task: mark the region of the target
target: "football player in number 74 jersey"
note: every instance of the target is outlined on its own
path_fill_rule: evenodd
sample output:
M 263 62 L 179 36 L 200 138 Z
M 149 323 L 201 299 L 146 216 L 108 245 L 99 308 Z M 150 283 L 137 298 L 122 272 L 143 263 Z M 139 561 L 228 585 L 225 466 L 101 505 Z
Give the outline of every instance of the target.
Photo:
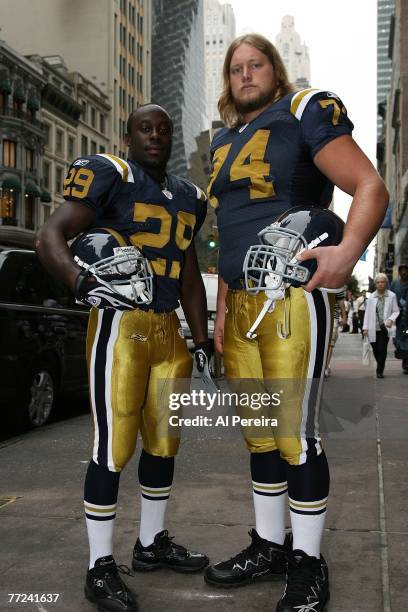
M 39 231 L 35 248 L 44 265 L 70 287 L 80 301 L 92 304 L 87 335 L 87 356 L 94 429 L 93 457 L 89 464 L 85 481 L 84 501 L 90 551 L 90 558 L 85 587 L 85 596 L 102 610 L 132 612 L 137 608 L 134 595 L 122 580 L 112 554 L 112 542 L 120 473 L 133 454 L 139 430 L 144 441 L 139 466 L 139 480 L 141 488 L 141 518 L 139 535 L 133 551 L 132 566 L 136 571 L 148 571 L 166 567 L 182 572 L 198 571 L 208 564 L 207 557 L 174 543 L 164 528 L 165 511 L 172 484 L 175 457 L 180 442 L 176 432 L 168 431 L 168 405 L 165 400 L 177 380 L 191 378 L 192 360 L 183 337 L 175 310 L 180 300 L 193 335 L 200 362 L 209 359 L 206 297 L 194 247 L 194 238 L 206 215 L 206 197 L 200 189 L 183 179 L 166 173 L 166 166 L 171 150 L 173 125 L 168 113 L 161 107 L 150 104 L 139 108 L 130 115 L 128 123 L 129 160 L 107 154 L 87 156 L 73 161 L 64 184 L 65 203 L 56 211 Z M 80 267 L 89 255 L 105 259 L 107 246 L 113 242 L 119 248 L 127 245 L 148 260 L 147 269 L 153 272 L 152 295 L 145 291 L 151 279 L 147 273 L 131 286 L 139 290 L 137 308 L 130 298 L 111 291 L 115 284 L 103 284 L 96 265 L 94 272 Z M 84 231 L 71 247 L 80 259 L 75 262 L 67 242 Z
M 244 390 L 292 390 L 289 396 L 283 393 L 280 406 L 276 410 L 278 427 L 243 433 L 250 453 L 256 526 L 251 532 L 252 544 L 230 560 L 206 568 L 206 582 L 216 586 L 239 586 L 250 582 L 287 576 L 286 587 L 276 612 L 321 612 L 329 598 L 328 571 L 320 550 L 329 489 L 329 470 L 318 427 L 318 411 L 322 377 L 331 329 L 333 296 L 318 287 L 337 289 L 346 283 L 356 262 L 380 226 L 387 204 L 387 192 L 375 169 L 350 136 L 353 126 L 339 97 L 331 91 L 312 89 L 294 92 L 289 83 L 282 60 L 273 45 L 261 35 L 249 34 L 232 41 L 226 55 L 223 74 L 224 86 L 219 102 L 220 115 L 228 126 L 215 134 L 211 147 L 213 170 L 209 187 L 209 201 L 216 209 L 220 245 L 219 260 L 220 273 L 214 339 L 217 350 L 223 353 L 227 379 Z M 281 238 L 276 243 L 276 257 L 269 259 L 269 282 L 276 281 L 282 254 L 291 236 L 301 236 L 302 229 L 291 228 L 291 223 L 305 228 L 319 218 L 338 218 L 333 214 L 319 215 L 331 202 L 334 184 L 354 197 L 341 242 L 318 246 L 325 238 L 324 228 L 298 257 L 307 267 L 311 258 L 317 260 L 317 270 L 304 286 L 289 281 L 266 313 L 265 306 L 267 291 L 256 294 L 247 282 L 248 257 L 262 236 L 273 235 L 275 221 L 281 216 Z M 285 536 L 285 513 L 288 495 L 293 539 Z M 266 262 L 266 249 L 259 258 L 251 260 L 255 268 Z M 258 325 L 257 334 L 247 331 L 254 322 Z M 252 274 L 254 283 L 262 277 Z

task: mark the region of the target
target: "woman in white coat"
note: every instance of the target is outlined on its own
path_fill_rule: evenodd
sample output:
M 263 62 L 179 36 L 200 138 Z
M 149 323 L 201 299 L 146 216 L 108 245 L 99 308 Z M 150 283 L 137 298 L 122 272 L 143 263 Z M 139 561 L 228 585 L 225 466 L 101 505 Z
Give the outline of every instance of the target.
M 399 309 L 396 295 L 387 288 L 388 284 L 388 279 L 385 274 L 380 273 L 375 276 L 376 291 L 369 296 L 366 302 L 363 326 L 363 334 L 368 337 L 373 349 L 373 353 L 377 363 L 377 378 L 384 378 L 383 374 L 387 353 L 387 346 L 390 337 L 394 337 L 396 332 L 396 327 L 395 322 L 399 314 Z

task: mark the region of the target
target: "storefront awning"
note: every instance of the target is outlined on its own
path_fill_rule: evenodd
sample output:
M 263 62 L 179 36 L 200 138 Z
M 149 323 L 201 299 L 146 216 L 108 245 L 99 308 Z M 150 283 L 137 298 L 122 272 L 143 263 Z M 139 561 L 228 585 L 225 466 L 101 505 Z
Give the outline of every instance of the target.
M 12 90 L 11 82 L 7 79 L 4 79 L 4 78 L 0 80 L 0 92 L 7 94 L 10 94 Z
M 20 191 L 21 189 L 21 184 L 18 176 L 13 175 L 7 175 L 3 177 L 1 184 L 1 188 L 4 190 L 11 190 Z
M 48 203 L 52 201 L 51 195 L 48 191 L 44 190 L 43 190 L 40 198 L 42 202 L 44 202 Z
M 29 195 L 33 195 L 35 197 L 41 197 L 42 193 L 42 191 L 38 185 L 32 181 L 27 181 L 26 185 L 25 186 L 25 193 Z

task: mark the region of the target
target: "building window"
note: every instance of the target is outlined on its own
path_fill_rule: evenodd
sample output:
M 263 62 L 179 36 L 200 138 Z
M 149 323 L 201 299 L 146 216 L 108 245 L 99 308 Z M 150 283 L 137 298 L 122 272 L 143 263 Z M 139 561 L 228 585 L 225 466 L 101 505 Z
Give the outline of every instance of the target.
M 7 101 L 7 94 L 0 92 L 0 111 L 3 113 L 5 113 Z
M 95 141 L 91 141 L 91 155 L 95 155 L 97 152 L 97 145 Z
M 96 109 L 93 107 L 91 107 L 91 123 L 92 127 L 96 127 Z
M 47 221 L 51 214 L 51 208 L 49 205 L 45 204 L 43 204 L 42 207 L 42 222 L 44 223 Z
M 49 149 L 50 147 L 50 146 L 51 126 L 49 124 L 45 123 L 44 122 L 44 127 L 45 143 L 45 147 Z
M 17 195 L 15 191 L 11 189 L 4 189 L 1 193 L 1 202 L 0 215 L 3 220 L 3 225 L 7 224 L 12 225 L 16 224 L 17 221 L 11 222 L 12 219 L 15 220 L 15 199 Z
M 88 140 L 86 136 L 82 135 L 81 138 L 81 154 L 82 156 L 86 156 L 88 153 Z
M 100 153 L 103 154 L 104 154 L 106 150 L 104 146 L 100 146 Z
M 57 129 L 56 132 L 56 152 L 62 155 L 63 155 L 64 143 L 64 134 L 62 130 Z
M 100 132 L 103 134 L 105 134 L 105 118 L 104 114 L 101 113 L 100 116 Z
M 10 167 L 16 167 L 16 155 L 17 143 L 13 141 L 7 140 L 3 140 L 3 166 Z
M 42 176 L 43 185 L 45 188 L 50 189 L 50 163 L 46 161 L 43 161 L 43 178 Z
M 25 228 L 27 229 L 34 230 L 35 220 L 34 218 L 35 214 L 35 200 L 33 195 L 26 194 L 24 199 L 25 201 Z
M 75 157 L 75 141 L 74 137 L 70 136 L 68 136 L 68 159 L 71 160 Z
M 85 122 L 87 122 L 87 104 L 85 100 L 83 100 L 81 101 L 82 111 L 82 120 Z
M 26 166 L 25 166 L 27 171 L 33 171 L 34 169 L 34 150 L 29 148 L 26 148 Z
M 55 192 L 61 194 L 63 189 L 62 190 L 63 184 L 63 169 L 60 167 L 56 167 L 55 182 Z

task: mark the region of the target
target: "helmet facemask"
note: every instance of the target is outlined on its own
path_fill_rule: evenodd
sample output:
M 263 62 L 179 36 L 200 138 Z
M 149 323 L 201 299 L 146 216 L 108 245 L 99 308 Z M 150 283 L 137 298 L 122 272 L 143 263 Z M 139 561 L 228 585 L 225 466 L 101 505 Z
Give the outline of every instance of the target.
M 110 287 L 113 291 L 132 301 L 137 305 L 149 304 L 153 298 L 153 273 L 149 262 L 135 246 L 128 246 L 124 247 L 114 247 L 114 255 L 89 265 L 83 262 L 77 257 L 74 258 L 80 266 L 86 269 L 98 279 L 103 284 Z
M 303 236 L 297 232 L 286 228 L 282 228 L 278 222 L 265 228 L 258 234 L 261 244 L 251 246 L 246 255 L 243 268 L 244 272 L 246 289 L 249 293 L 256 294 L 262 291 L 270 291 L 277 292 L 283 291 L 288 285 L 299 286 L 305 284 L 309 280 L 310 274 L 309 270 L 296 260 L 296 255 L 309 247 Z

